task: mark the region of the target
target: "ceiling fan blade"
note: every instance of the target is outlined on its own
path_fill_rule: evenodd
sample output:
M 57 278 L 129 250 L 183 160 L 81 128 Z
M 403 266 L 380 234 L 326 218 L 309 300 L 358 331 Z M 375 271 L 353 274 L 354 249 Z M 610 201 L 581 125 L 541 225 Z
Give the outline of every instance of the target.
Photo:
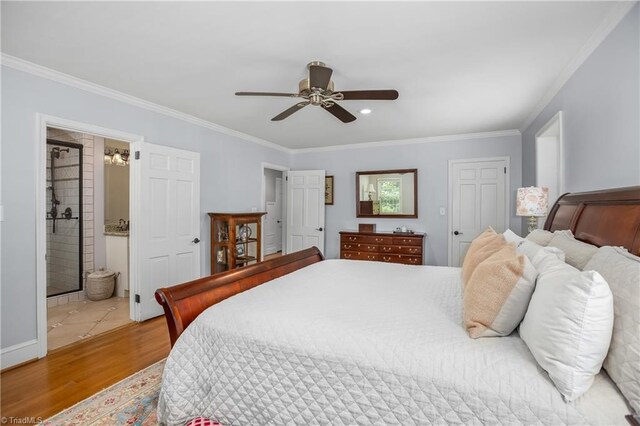
M 356 117 L 349 112 L 345 109 L 336 103 L 332 104 L 334 105 L 329 106 L 325 106 L 325 104 L 321 104 L 322 107 L 344 123 L 348 123 L 356 120 Z
M 320 88 L 326 90 L 330 82 L 331 77 L 332 73 L 332 69 L 324 66 L 314 65 L 309 65 L 310 87 Z
M 294 113 L 298 111 L 309 104 L 309 102 L 301 102 L 284 111 L 271 119 L 271 121 L 280 121 L 288 117 Z
M 287 93 L 267 92 L 236 92 L 235 95 L 240 96 L 268 96 L 289 97 L 297 97 L 300 95 L 298 94 Z
M 357 91 L 339 91 L 344 95 L 343 100 L 393 100 L 397 99 L 399 95 L 396 90 L 361 90 Z

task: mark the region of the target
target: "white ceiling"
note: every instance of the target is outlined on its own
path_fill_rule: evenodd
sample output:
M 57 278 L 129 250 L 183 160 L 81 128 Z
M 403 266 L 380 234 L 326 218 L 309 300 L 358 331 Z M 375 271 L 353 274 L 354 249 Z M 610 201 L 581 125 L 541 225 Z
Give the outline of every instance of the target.
M 289 148 L 301 148 L 513 129 L 520 127 L 566 67 L 617 5 L 613 2 L 412 2 L 402 3 L 380 2 L 192 2 L 2 2 L 2 52 L 111 88 Z M 297 91 L 297 82 L 306 75 L 305 65 L 312 60 L 321 60 L 334 69 L 333 79 L 337 90 L 396 88 L 401 95 L 397 101 L 345 101 L 340 104 L 359 117 L 354 123 L 343 124 L 319 107 L 308 107 L 279 123 L 269 119 L 296 102 L 289 98 L 242 98 L 234 96 L 235 91 Z M 368 117 L 356 113 L 365 106 L 374 110 Z

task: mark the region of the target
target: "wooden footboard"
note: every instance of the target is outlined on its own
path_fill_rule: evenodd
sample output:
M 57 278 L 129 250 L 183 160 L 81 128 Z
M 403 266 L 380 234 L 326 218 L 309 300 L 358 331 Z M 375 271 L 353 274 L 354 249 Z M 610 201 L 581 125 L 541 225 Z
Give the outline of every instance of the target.
M 173 346 L 179 336 L 198 315 L 207 308 L 229 297 L 312 264 L 324 260 L 323 254 L 315 247 L 239 269 L 201 278 L 193 281 L 167 288 L 160 288 L 155 293 L 156 300 L 163 306 L 170 334 L 171 346 Z

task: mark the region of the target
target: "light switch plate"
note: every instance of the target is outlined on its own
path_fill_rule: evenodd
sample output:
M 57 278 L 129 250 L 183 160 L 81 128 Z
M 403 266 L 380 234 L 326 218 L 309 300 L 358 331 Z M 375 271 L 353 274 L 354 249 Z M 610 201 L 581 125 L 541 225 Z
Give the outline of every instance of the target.
M 4 208 L 1 204 L 0 207 L 0 222 L 4 221 Z
M 444 207 L 440 207 L 439 212 L 441 216 L 443 216 L 447 213 L 445 213 L 445 209 Z

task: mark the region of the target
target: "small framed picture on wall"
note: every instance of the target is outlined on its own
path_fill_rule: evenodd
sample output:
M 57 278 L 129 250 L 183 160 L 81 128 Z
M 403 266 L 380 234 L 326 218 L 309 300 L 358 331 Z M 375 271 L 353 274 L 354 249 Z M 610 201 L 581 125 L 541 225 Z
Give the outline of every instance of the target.
M 326 176 L 325 179 L 325 205 L 333 205 L 334 203 L 334 176 Z

